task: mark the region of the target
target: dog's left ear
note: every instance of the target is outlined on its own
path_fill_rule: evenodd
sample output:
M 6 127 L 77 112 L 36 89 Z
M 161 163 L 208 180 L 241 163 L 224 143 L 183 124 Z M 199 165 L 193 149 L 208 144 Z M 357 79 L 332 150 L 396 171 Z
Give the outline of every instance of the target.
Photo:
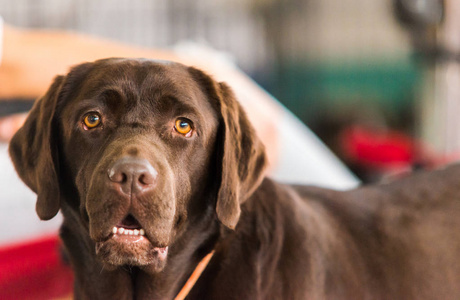
M 59 92 L 63 84 L 64 80 L 64 76 L 57 76 L 53 83 L 45 95 L 35 103 L 27 118 L 23 127 L 19 129 L 12 139 L 9 148 L 9 152 L 15 167 L 20 177 L 37 195 L 36 211 L 41 220 L 47 220 L 53 218 L 59 210 L 60 206 L 60 195 L 58 175 L 56 163 L 57 161 L 57 143 L 53 140 L 56 135 L 53 132 L 53 120 Z
M 221 172 L 221 180 L 218 192 L 216 206 L 216 211 L 219 221 L 229 228 L 234 229 L 238 222 L 241 211 L 240 206 L 245 200 L 249 198 L 260 184 L 264 176 L 264 171 L 267 165 L 267 160 L 264 146 L 256 134 L 243 109 L 236 99 L 231 89 L 224 83 L 218 83 L 203 72 L 194 68 L 189 68 L 192 74 L 208 95 L 220 118 L 220 127 L 218 138 L 217 136 L 219 157 L 218 162 Z

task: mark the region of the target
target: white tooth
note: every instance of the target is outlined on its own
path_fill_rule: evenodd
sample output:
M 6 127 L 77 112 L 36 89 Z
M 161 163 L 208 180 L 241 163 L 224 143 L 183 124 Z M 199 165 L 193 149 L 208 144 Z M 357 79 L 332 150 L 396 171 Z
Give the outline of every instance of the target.
M 133 232 L 133 234 L 137 236 L 138 234 L 139 236 L 139 230 L 135 229 Z
M 113 227 L 113 228 L 112 232 L 113 230 L 113 234 L 116 234 L 118 230 L 116 227 Z
M 129 235 L 133 235 L 133 230 L 129 230 Z
M 139 232 L 140 235 L 143 236 L 145 235 L 145 233 L 144 229 L 140 229 Z
M 129 234 L 129 230 L 126 229 L 124 232 L 125 235 L 128 235 Z
M 119 234 L 123 234 L 124 230 L 124 228 L 119 228 L 118 231 Z

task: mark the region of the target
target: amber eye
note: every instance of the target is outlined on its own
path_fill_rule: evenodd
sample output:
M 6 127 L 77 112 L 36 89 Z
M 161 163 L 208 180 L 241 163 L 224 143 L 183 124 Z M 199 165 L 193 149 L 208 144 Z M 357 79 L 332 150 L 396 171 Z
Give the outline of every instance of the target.
M 89 129 L 92 129 L 100 125 L 101 123 L 101 118 L 100 114 L 93 112 L 86 115 L 83 121 L 85 126 Z
M 175 130 L 179 133 L 187 137 L 189 137 L 190 136 L 192 132 L 192 128 L 191 121 L 187 119 L 183 118 L 180 118 L 176 120 L 175 125 Z

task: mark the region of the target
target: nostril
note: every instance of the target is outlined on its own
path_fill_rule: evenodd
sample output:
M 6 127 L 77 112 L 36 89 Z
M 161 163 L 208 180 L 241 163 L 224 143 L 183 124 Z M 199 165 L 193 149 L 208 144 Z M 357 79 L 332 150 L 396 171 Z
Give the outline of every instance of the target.
M 113 168 L 109 170 L 109 175 L 108 173 L 109 178 L 112 182 L 121 183 L 123 183 L 127 181 L 127 175 L 124 173 L 115 169 L 116 168 Z
M 139 182 L 144 185 L 150 185 L 154 183 L 155 179 L 153 174 L 148 172 L 146 173 L 144 173 L 139 176 Z

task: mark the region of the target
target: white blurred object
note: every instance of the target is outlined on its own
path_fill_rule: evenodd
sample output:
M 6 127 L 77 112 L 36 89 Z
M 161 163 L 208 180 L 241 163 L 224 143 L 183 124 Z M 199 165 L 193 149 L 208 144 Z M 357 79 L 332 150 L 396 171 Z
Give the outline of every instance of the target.
M 278 163 L 271 175 L 275 179 L 281 182 L 297 184 L 317 185 L 318 186 L 342 190 L 350 189 L 359 185 L 359 181 L 329 149 L 299 120 L 289 111 L 285 109 L 279 125 L 279 146 L 280 144 Z
M 62 220 L 60 215 L 49 221 L 40 221 L 35 211 L 35 207 L 36 195 L 26 186 L 22 182 L 18 177 L 15 171 L 7 151 L 7 144 L 0 143 L 0 179 L 0 217 L 3 230 L 0 233 L 0 244 L 12 243 L 57 231 Z

